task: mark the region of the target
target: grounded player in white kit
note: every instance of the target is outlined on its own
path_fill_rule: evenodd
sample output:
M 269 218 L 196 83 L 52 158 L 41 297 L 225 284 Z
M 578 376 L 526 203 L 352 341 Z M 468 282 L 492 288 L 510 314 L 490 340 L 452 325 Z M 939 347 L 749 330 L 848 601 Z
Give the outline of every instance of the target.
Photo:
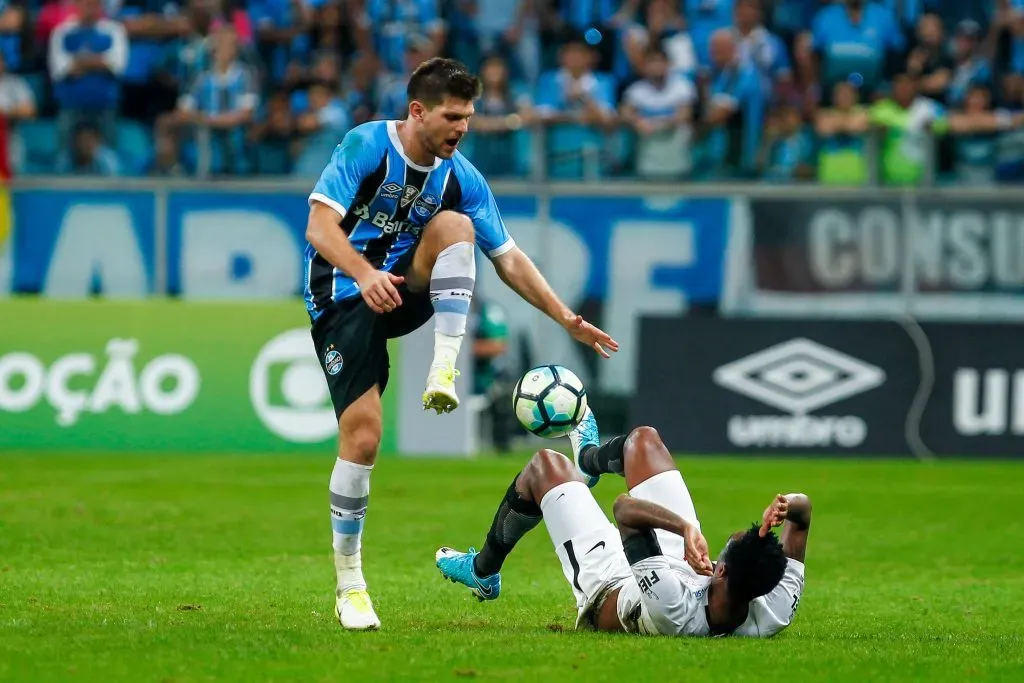
M 804 587 L 804 559 L 811 514 L 810 500 L 803 494 L 778 495 L 764 511 L 761 524 L 731 535 L 717 562 L 711 561 L 689 491 L 669 452 L 655 430 L 644 426 L 598 447 L 597 424 L 590 410 L 581 424 L 570 436 L 577 465 L 553 450 L 540 450 L 513 482 L 500 505 L 482 551 L 462 553 L 446 547 L 437 550 L 436 564 L 446 578 L 467 585 L 480 600 L 496 599 L 500 591 L 500 567 L 519 539 L 544 519 L 565 576 L 574 591 L 578 612 L 576 628 L 649 634 L 707 636 L 729 635 L 769 637 L 788 627 L 794 616 Z M 610 524 L 589 489 L 603 472 L 624 475 L 629 492 L 616 499 L 613 512 L 618 528 Z M 770 529 L 782 525 L 781 540 Z

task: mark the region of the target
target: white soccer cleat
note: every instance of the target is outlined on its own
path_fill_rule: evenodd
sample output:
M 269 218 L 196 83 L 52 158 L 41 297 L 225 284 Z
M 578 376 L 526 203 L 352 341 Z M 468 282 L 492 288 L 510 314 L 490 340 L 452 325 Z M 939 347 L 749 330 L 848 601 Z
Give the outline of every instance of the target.
M 375 630 L 380 628 L 381 623 L 375 612 L 369 596 L 365 589 L 350 588 L 343 591 L 336 601 L 336 612 L 340 625 L 347 630 Z
M 455 390 L 455 378 L 461 374 L 451 363 L 438 363 L 430 366 L 423 398 L 423 406 L 424 410 L 434 409 L 438 415 L 451 412 L 459 406 L 459 400 Z

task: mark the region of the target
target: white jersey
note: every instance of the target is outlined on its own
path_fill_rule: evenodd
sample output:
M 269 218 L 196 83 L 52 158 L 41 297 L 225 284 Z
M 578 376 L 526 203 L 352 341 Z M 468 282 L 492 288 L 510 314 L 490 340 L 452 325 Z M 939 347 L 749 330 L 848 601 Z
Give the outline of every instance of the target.
M 805 579 L 805 567 L 803 563 L 793 559 L 788 559 L 786 569 L 780 582 L 773 590 L 751 602 L 747 620 L 733 632 L 734 635 L 754 637 L 771 637 L 790 625 L 797 609 L 803 591 Z
M 636 581 L 624 583 L 619 594 L 617 607 L 620 620 L 627 631 L 652 635 L 684 635 L 709 636 L 711 632 L 707 619 L 708 589 L 712 578 L 698 575 L 687 565 L 680 566 L 670 558 L 666 570 L 653 566 L 666 558 L 656 557 L 633 566 Z M 747 620 L 730 635 L 750 637 L 770 637 L 788 627 L 796 612 L 804 585 L 804 564 L 789 558 L 782 580 L 771 592 L 750 602 Z
M 710 635 L 706 609 L 708 602 L 707 589 L 711 582 L 711 577 L 698 575 L 687 565 L 680 566 L 664 556 L 655 556 L 631 566 L 635 580 L 625 582 L 619 593 L 617 605 L 619 620 L 627 632 L 651 635 L 686 635 L 693 636 Z

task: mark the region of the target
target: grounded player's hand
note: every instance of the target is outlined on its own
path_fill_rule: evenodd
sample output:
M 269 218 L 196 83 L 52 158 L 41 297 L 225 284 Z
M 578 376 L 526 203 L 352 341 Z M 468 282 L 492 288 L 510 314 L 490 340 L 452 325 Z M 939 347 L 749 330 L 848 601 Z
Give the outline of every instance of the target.
M 582 316 L 578 315 L 566 326 L 570 335 L 576 340 L 592 348 L 604 358 L 610 358 L 610 352 L 617 352 L 620 346 L 606 332 L 584 320 Z
M 771 528 L 781 525 L 786 519 L 788 512 L 788 499 L 781 494 L 778 494 L 772 504 L 767 507 L 763 514 L 763 521 L 759 533 L 761 537 L 766 536 Z
M 713 566 L 709 557 L 708 543 L 699 530 L 692 526 L 688 525 L 683 532 L 684 544 L 684 560 L 699 574 L 709 576 L 713 575 Z
M 357 280 L 363 298 L 371 309 L 376 313 L 380 314 L 392 311 L 403 303 L 396 287 L 404 282 L 404 278 L 385 271 L 374 270 Z

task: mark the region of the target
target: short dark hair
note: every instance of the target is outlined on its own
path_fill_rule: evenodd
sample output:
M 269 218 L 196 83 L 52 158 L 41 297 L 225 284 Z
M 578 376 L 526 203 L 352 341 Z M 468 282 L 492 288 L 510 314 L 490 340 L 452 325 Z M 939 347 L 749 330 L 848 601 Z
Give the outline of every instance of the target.
M 482 86 L 479 78 L 473 74 L 461 63 L 453 59 L 436 57 L 421 63 L 411 75 L 407 89 L 407 95 L 410 102 L 417 100 L 428 106 L 434 106 L 443 102 L 446 97 L 467 101 L 471 101 L 480 96 Z
M 729 598 L 744 603 L 768 593 L 781 581 L 787 565 L 787 559 L 777 536 L 771 530 L 764 538 L 759 535 L 760 524 L 754 523 L 748 531 L 728 545 L 724 558 Z

